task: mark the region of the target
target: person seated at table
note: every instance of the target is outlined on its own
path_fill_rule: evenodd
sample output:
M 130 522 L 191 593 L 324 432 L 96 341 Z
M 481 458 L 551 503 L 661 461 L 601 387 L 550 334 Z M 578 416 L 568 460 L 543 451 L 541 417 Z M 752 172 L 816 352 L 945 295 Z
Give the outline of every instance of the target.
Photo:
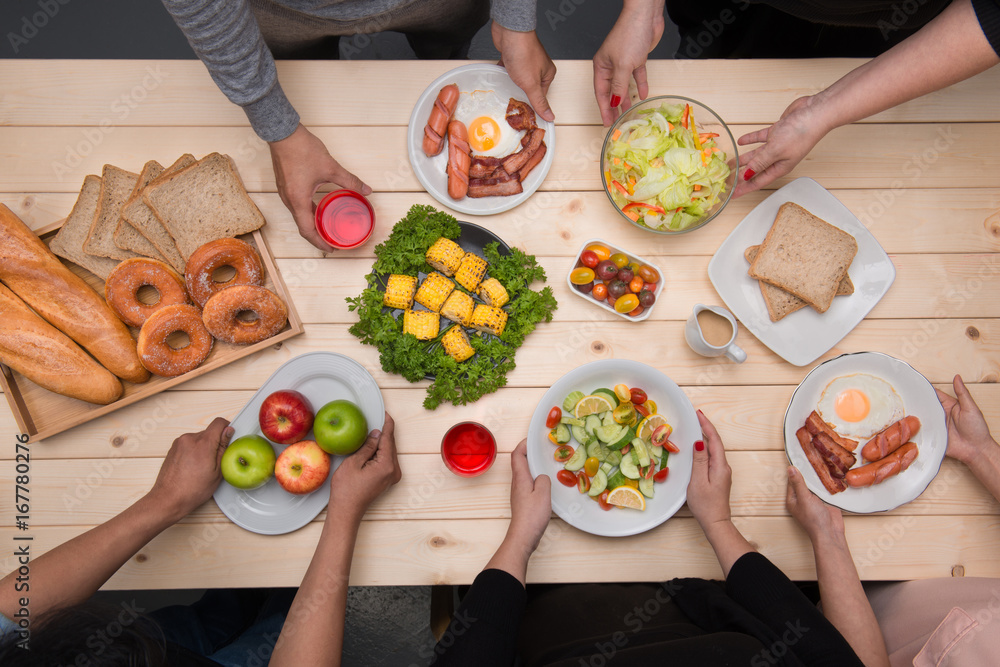
M 545 96 L 557 70 L 535 33 L 536 17 L 535 0 L 234 0 L 163 0 L 164 4 L 223 93 L 244 110 L 255 133 L 269 145 L 278 192 L 303 237 L 322 251 L 334 250 L 315 231 L 313 195 L 324 183 L 370 195 L 371 188 L 332 157 L 323 142 L 304 126 L 278 80 L 274 59 L 338 59 L 340 37 L 390 31 L 404 33 L 419 59 L 466 58 L 473 36 L 492 17 L 492 38 L 511 79 L 526 92 L 535 111 L 546 120 L 555 119 Z M 383 100 L 394 93 L 392 85 L 383 90 L 370 89 L 370 97 L 340 102 L 367 108 L 376 96 Z M 337 81 L 315 81 L 321 91 L 337 99 Z M 355 163 L 364 162 L 364 154 L 355 157 Z M 397 104 L 409 103 L 406 95 Z
M 896 583 L 867 585 L 868 595 L 885 638 L 892 666 L 937 665 L 952 667 L 977 667 L 1000 664 L 1000 636 L 993 627 L 1000 611 L 1000 579 L 976 577 L 950 577 Z M 963 462 L 995 499 L 1000 500 L 1000 447 L 991 433 L 984 417 L 959 375 L 953 381 L 955 398 L 938 389 L 938 395 L 946 414 L 948 430 L 947 456 Z
M 768 17 L 758 22 L 761 40 L 753 44 L 785 44 L 801 31 L 782 29 L 777 17 L 800 17 L 822 29 L 829 24 L 873 27 L 886 33 L 880 43 L 889 50 L 854 70 L 821 92 L 794 100 L 772 126 L 740 136 L 738 145 L 763 144 L 739 157 L 744 168 L 733 194 L 739 196 L 766 186 L 790 172 L 828 132 L 974 76 L 1000 63 L 1000 0 L 933 0 L 905 4 L 893 0 L 819 3 L 802 0 L 718 0 L 722 8 L 716 13 L 702 0 L 671 0 L 668 6 L 671 18 L 683 26 L 689 22 L 701 32 L 716 24 L 719 35 L 710 35 L 712 44 L 724 44 L 736 30 L 730 26 L 758 10 L 767 10 Z M 646 56 L 659 40 L 662 30 L 663 0 L 627 0 L 619 18 L 594 58 L 595 95 L 606 127 L 617 117 L 619 103 L 627 109 L 629 79 L 634 76 L 641 99 L 648 94 L 645 70 Z M 764 57 L 775 55 L 735 40 L 743 48 L 736 57 Z M 893 46 L 892 38 L 909 30 L 913 33 Z M 819 54 L 811 46 L 805 52 L 813 57 Z
M 875 665 L 888 665 L 884 644 L 848 550 L 840 510 L 832 510 L 806 489 L 799 473 L 789 472 L 788 508 L 813 539 L 821 591 L 827 591 L 822 614 L 786 576 L 752 546 L 732 523 L 729 498 L 732 477 L 721 439 L 711 422 L 698 411 L 705 440 L 695 443 L 692 478 L 688 487 L 688 505 L 716 553 L 726 579 L 724 585 L 699 579 L 677 579 L 661 584 L 587 584 L 525 589 L 527 561 L 541 540 L 550 514 L 550 482 L 544 474 L 533 480 L 527 466 L 525 441 L 512 452 L 511 523 L 503 543 L 473 584 L 435 650 L 434 667 L 512 665 L 518 653 L 526 667 L 577 667 L 581 664 L 779 665 Z M 642 560 L 656 557 L 624 550 L 606 566 L 611 570 L 629 569 L 629 576 L 643 575 Z M 561 566 L 568 569 L 575 565 L 572 559 Z M 573 558 L 592 558 L 584 552 Z
M 332 476 L 330 507 L 315 553 L 299 590 L 212 590 L 191 607 L 170 607 L 145 615 L 133 605 L 101 605 L 87 600 L 123 565 L 155 537 L 210 499 L 221 480 L 220 460 L 233 433 L 226 420 L 217 418 L 201 433 L 182 435 L 173 442 L 151 490 L 119 515 L 30 561 L 30 578 L 16 569 L 0 581 L 0 665 L 7 667 L 50 667 L 54 665 L 93 665 L 131 667 L 222 665 L 229 667 L 257 664 L 286 665 L 339 664 L 350 565 L 360 522 L 368 505 L 401 476 L 395 449 L 393 420 L 387 413 L 383 431 L 374 430 L 360 449 L 342 462 Z M 23 627 L 30 619 L 30 636 Z

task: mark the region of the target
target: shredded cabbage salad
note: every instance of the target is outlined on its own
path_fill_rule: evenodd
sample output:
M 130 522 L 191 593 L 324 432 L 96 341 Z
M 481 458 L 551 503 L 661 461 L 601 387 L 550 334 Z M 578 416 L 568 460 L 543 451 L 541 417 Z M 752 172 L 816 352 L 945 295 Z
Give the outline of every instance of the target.
M 692 226 L 719 202 L 730 173 L 726 154 L 716 146 L 716 133 L 698 133 L 690 105 L 664 105 L 659 108 L 640 110 L 637 118 L 623 123 L 613 134 L 606 153 L 604 168 L 605 186 L 616 205 L 631 219 L 652 229 L 680 231 Z

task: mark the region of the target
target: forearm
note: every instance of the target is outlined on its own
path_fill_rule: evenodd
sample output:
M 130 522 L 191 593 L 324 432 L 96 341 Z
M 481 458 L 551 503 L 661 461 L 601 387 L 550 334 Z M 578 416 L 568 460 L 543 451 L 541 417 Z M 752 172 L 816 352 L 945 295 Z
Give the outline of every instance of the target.
M 818 112 L 826 131 L 870 116 L 905 102 L 956 83 L 988 69 L 1000 61 L 980 27 L 970 0 L 956 0 L 940 15 L 915 34 L 883 54 L 854 70 L 818 95 L 812 108 Z
M 994 498 L 1000 500 L 1000 447 L 994 439 L 980 446 L 976 455 L 964 461 L 976 477 L 990 492 Z
M 182 513 L 147 495 L 112 519 L 61 545 L 32 561 L 30 591 L 17 593 L 13 585 L 18 574 L 16 570 L 0 581 L 0 612 L 9 617 L 17 610 L 16 600 L 21 596 L 30 598 L 32 613 L 36 615 L 55 608 L 70 606 L 84 601 L 94 594 L 118 569 L 158 534 L 181 518 Z
M 817 575 L 824 615 L 840 632 L 867 667 L 889 666 L 888 655 L 880 628 L 863 588 L 844 535 L 840 533 L 835 535 L 822 535 L 813 539 Z
M 528 562 L 534 550 L 534 546 L 526 544 L 524 540 L 513 534 L 509 529 L 504 540 L 484 569 L 497 569 L 508 573 L 520 582 L 523 587 L 526 583 L 526 573 Z
M 352 558 L 361 519 L 337 513 L 330 509 L 319 543 L 284 623 L 270 663 L 273 667 L 308 665 L 340 665 L 342 651 L 347 597 Z
M 723 571 L 724 577 L 728 577 L 730 571 L 734 563 L 745 554 L 756 550 L 734 525 L 730 519 L 718 521 L 702 527 L 718 559 Z

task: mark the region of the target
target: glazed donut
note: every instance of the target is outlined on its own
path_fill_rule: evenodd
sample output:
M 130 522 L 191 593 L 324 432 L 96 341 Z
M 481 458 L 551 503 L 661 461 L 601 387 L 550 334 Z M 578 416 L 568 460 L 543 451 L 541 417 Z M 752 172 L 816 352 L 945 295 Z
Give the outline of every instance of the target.
M 213 295 L 206 304 L 202 314 L 204 323 L 209 332 L 218 339 L 225 342 L 241 345 L 247 345 L 262 341 L 278 333 L 286 325 L 288 312 L 286 306 L 278 296 L 264 287 L 245 285 L 229 287 Z M 237 316 L 246 310 L 256 315 L 256 319 L 247 322 Z
M 250 244 L 236 238 L 223 238 L 205 244 L 198 248 L 186 262 L 185 277 L 192 300 L 202 309 L 213 294 L 230 287 L 240 285 L 254 285 L 259 286 L 263 284 L 263 274 L 260 256 Z M 212 276 L 218 268 L 231 266 L 236 272 L 234 277 L 224 282 L 216 282 Z
M 147 370 L 159 376 L 172 377 L 185 373 L 199 366 L 208 356 L 212 349 L 214 340 L 202 321 L 201 313 L 195 306 L 188 304 L 178 304 L 161 308 L 151 315 L 142 326 L 138 338 L 137 351 L 142 364 Z M 179 331 L 185 333 L 191 341 L 188 345 L 177 350 L 167 342 L 168 336 Z
M 144 257 L 138 257 L 124 260 L 116 266 L 107 277 L 105 285 L 105 296 L 107 304 L 112 310 L 126 325 L 140 328 L 152 314 L 165 306 L 188 303 L 188 295 L 182 277 L 168 265 L 160 261 Z M 146 304 L 139 300 L 137 293 L 143 286 L 150 286 L 158 292 L 158 300 L 153 304 Z

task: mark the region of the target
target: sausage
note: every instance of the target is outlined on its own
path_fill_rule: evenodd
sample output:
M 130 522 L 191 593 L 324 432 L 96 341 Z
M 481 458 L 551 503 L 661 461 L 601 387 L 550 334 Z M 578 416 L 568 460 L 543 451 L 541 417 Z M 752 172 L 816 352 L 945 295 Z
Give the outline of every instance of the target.
M 423 151 L 429 157 L 433 157 L 441 153 L 444 143 L 444 136 L 449 122 L 459 100 L 459 87 L 455 84 L 449 84 L 441 89 L 434 103 L 424 130 Z
M 916 444 L 912 442 L 907 442 L 886 457 L 847 472 L 845 480 L 850 487 L 867 487 L 882 482 L 887 478 L 906 470 L 918 456 L 918 449 Z
M 448 179 L 448 195 L 455 200 L 463 199 L 467 195 L 469 184 L 469 172 L 471 164 L 471 150 L 469 144 L 469 137 L 467 128 L 461 121 L 453 120 L 448 125 L 449 156 L 447 169 Z
M 918 417 L 909 415 L 885 428 L 874 436 L 862 449 L 862 455 L 866 461 L 876 461 L 885 457 L 897 449 L 903 444 L 908 442 L 919 430 L 921 425 Z

